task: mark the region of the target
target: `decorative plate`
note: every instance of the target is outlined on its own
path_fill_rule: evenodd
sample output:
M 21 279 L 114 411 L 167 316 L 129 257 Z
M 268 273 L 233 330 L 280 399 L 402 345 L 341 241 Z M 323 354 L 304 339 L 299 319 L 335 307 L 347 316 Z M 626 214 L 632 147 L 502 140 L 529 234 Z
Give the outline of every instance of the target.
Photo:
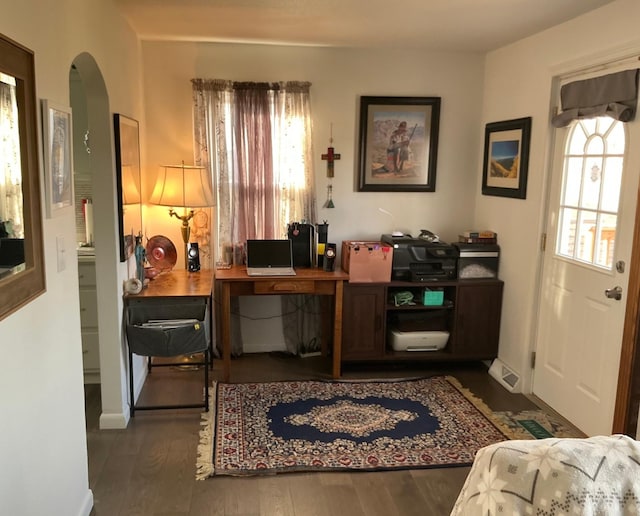
M 146 256 L 147 260 L 151 266 L 162 272 L 169 271 L 175 266 L 177 259 L 177 252 L 175 246 L 169 238 L 161 235 L 157 235 L 150 238 L 146 245 Z

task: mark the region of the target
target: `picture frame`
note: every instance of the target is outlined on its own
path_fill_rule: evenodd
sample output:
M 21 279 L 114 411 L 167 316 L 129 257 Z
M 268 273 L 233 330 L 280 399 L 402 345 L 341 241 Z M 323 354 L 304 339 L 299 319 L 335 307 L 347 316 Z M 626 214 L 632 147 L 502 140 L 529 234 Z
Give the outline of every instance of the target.
M 360 101 L 359 157 L 358 191 L 401 192 L 434 192 L 436 187 L 436 174 L 441 97 L 411 97 L 361 96 Z
M 135 236 L 142 233 L 141 180 L 139 134 L 139 121 L 115 112 L 113 116 L 114 126 L 116 169 L 116 183 L 119 218 L 120 252 L 120 259 L 122 263 L 134 254 Z
M 485 133 L 482 185 L 482 194 L 496 196 L 524 199 L 526 198 L 530 141 L 532 117 L 526 117 L 486 124 Z
M 60 105 L 46 99 L 42 99 L 42 107 L 45 185 L 46 209 L 47 218 L 52 218 L 73 210 L 74 200 L 72 122 L 72 111 L 70 107 Z

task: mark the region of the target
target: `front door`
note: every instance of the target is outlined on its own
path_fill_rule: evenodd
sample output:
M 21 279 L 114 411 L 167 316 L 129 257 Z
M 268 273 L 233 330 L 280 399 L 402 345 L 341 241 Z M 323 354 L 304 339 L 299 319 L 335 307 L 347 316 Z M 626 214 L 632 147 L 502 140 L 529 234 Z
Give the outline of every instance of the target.
M 639 121 L 623 123 L 605 117 L 574 122 L 569 127 L 557 131 L 551 185 L 536 347 L 536 362 L 532 392 L 588 435 L 611 434 L 628 285 L 627 267 L 630 261 L 635 217 L 639 169 L 638 146 L 630 143 L 640 141 Z

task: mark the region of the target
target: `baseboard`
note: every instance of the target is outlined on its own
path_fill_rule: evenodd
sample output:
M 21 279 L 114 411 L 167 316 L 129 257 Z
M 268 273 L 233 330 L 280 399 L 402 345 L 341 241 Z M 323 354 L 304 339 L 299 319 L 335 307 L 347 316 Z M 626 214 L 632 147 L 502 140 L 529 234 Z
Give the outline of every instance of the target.
M 489 374 L 511 393 L 521 393 L 522 391 L 521 387 L 520 376 L 513 370 L 507 366 L 499 359 L 495 359 L 489 369 Z
M 125 403 L 126 412 L 116 413 L 102 413 L 99 422 L 99 427 L 101 430 L 114 429 L 126 429 L 130 418 L 130 412 L 129 407 L 130 403 L 129 390 L 127 387 Z M 148 373 L 146 357 L 138 357 L 138 370 L 139 374 L 134 374 L 134 400 L 137 400 L 144 384 Z
M 93 371 L 90 372 L 86 371 L 84 373 L 84 383 L 87 384 L 100 384 L 101 382 L 100 375 L 100 371 L 95 372 Z
M 129 419 L 129 412 L 125 413 L 113 413 L 109 414 L 103 413 L 100 415 L 99 424 L 99 428 L 102 430 L 123 429 L 127 428 L 128 423 Z
M 146 357 L 142 357 L 144 358 L 138 362 L 138 369 L 134 373 L 134 399 L 136 402 L 139 397 L 147 377 L 148 373 L 147 361 Z M 130 404 L 130 399 L 127 397 L 127 403 Z
M 93 508 L 94 502 L 94 498 L 91 489 L 88 489 L 86 493 L 82 504 L 78 512 L 78 516 L 89 516 Z

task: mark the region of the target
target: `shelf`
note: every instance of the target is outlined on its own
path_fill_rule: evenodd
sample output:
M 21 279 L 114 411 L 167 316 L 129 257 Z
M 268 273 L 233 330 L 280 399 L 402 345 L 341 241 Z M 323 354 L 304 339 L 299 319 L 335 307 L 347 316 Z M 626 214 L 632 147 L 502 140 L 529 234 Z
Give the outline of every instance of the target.
M 446 349 L 438 351 L 398 351 L 391 349 L 387 349 L 383 355 L 375 356 L 368 356 L 365 358 L 346 358 L 342 360 L 345 362 L 393 362 L 422 361 L 427 360 L 444 361 L 442 362 L 463 360 Z
M 388 303 L 386 307 L 387 311 L 414 311 L 418 310 L 422 311 L 427 310 L 449 310 L 454 308 L 453 302 L 449 301 L 445 301 L 445 303 L 441 305 L 425 305 L 418 303 L 411 305 L 403 305 L 397 306 L 394 304 Z
M 445 349 L 437 351 L 399 351 L 391 349 L 386 349 L 385 358 L 388 360 L 421 360 L 425 359 L 448 360 L 455 358 L 449 350 Z
M 387 284 L 346 285 L 344 297 L 342 362 L 370 361 L 380 363 L 388 362 L 463 361 L 487 360 L 497 357 L 502 301 L 503 282 L 496 279 L 442 281 L 425 283 L 391 282 Z M 392 328 L 404 332 L 445 331 L 449 333 L 449 339 L 445 348 L 435 351 L 397 351 L 391 348 L 389 333 Z M 444 290 L 444 301 L 442 305 L 425 305 L 421 303 L 424 288 L 436 288 Z M 412 293 L 416 304 L 395 306 L 392 294 L 406 290 Z

